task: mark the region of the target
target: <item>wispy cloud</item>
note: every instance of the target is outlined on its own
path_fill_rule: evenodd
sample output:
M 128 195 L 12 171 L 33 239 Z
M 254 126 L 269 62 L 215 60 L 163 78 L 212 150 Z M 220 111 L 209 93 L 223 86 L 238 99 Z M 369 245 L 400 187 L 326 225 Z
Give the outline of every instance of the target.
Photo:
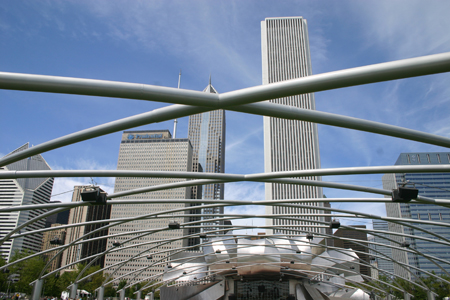
M 239 234 L 255 234 L 258 232 L 266 232 L 264 227 L 266 223 L 265 219 L 259 218 L 244 218 L 240 219 L 232 220 L 232 225 L 237 226 L 242 225 L 252 227 L 250 228 L 238 230 L 235 230 L 234 233 Z M 265 206 L 246 206 L 244 207 L 228 207 L 225 209 L 225 213 L 230 214 L 235 214 L 258 215 L 265 215 Z
M 54 201 L 56 200 L 64 202 L 71 202 L 72 193 L 67 191 L 73 191 L 74 186 L 81 185 L 87 185 L 94 184 L 99 185 L 102 189 L 108 193 L 112 193 L 114 188 L 115 178 L 95 177 L 96 178 L 85 177 L 81 178 L 55 178 L 52 195 L 56 195 L 50 200 Z M 52 169 L 57 170 L 68 170 L 72 169 L 85 170 L 112 170 L 116 169 L 116 166 L 110 165 L 105 165 L 101 164 L 94 160 L 82 158 L 78 158 L 72 161 L 73 166 L 68 166 L 64 167 L 60 165 L 56 165 L 52 166 Z
M 447 13 L 450 9 L 450 3 L 438 1 L 434 2 L 412 1 L 372 1 L 370 6 L 365 2 L 352 3 L 348 8 L 354 11 L 355 17 L 360 17 L 362 29 L 367 33 L 363 36 L 368 47 L 384 48 L 390 55 L 392 59 L 411 57 L 447 51 L 450 40 L 448 33 L 448 28 L 450 28 L 450 20 L 446 17 Z
M 237 183 L 229 183 L 225 185 L 225 199 L 230 200 L 237 200 L 256 201 L 264 199 L 264 183 L 239 182 Z M 256 228 L 237 231 L 235 233 L 247 233 L 249 234 L 259 232 L 265 232 L 265 229 L 259 227 L 265 225 L 264 219 L 252 218 L 245 218 L 245 219 L 232 220 L 233 225 L 242 225 L 253 226 Z M 233 206 L 225 208 L 225 213 L 230 214 L 238 214 L 261 215 L 265 214 L 265 206 L 253 205 L 246 206 Z
M 261 116 L 245 116 L 241 113 L 227 112 L 227 118 L 226 157 L 226 171 L 230 173 L 235 173 L 246 174 L 250 173 L 263 172 L 264 168 L 263 163 L 264 156 L 263 141 L 263 121 Z
M 245 144 L 249 144 L 248 140 L 252 137 L 255 136 L 259 138 L 261 137 L 261 134 L 263 130 L 262 126 L 258 127 L 252 131 L 246 134 L 245 133 L 241 135 L 232 141 L 228 142 L 226 146 L 226 151 L 228 152 L 233 150 L 233 148 L 236 148 Z
M 232 5 L 225 3 L 221 3 L 216 7 L 197 2 L 188 2 L 180 1 L 175 3 L 172 10 L 167 10 L 167 6 L 154 2 L 133 2 L 128 4 L 126 9 L 109 1 L 100 1 L 93 3 L 89 3 L 88 7 L 108 29 L 108 36 L 120 42 L 127 42 L 130 46 L 175 56 L 179 59 L 186 59 L 197 62 L 199 69 L 209 69 L 213 68 L 215 72 L 229 71 L 229 66 L 233 66 L 233 71 L 253 84 L 259 83 L 261 76 L 255 71 L 253 58 L 241 50 L 242 44 L 235 37 L 232 32 L 241 26 L 239 19 L 229 13 Z M 167 20 L 170 20 L 170 26 L 168 26 Z M 242 13 L 236 10 L 236 14 Z

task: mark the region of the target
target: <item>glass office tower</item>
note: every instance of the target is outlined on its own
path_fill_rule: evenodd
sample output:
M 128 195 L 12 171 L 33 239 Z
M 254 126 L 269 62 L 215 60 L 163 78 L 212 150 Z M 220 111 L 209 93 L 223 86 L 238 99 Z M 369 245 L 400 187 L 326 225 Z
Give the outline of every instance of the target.
M 387 174 L 383 176 L 383 187 L 386 189 L 392 189 L 397 187 L 406 183 L 408 187 L 415 186 L 419 191 L 419 195 L 435 199 L 450 199 L 450 173 L 402 173 L 400 174 Z M 411 203 L 386 203 L 387 217 L 395 217 L 419 220 L 427 220 L 442 223 L 450 223 L 450 208 L 446 208 L 438 205 Z M 442 153 L 401 153 L 395 165 L 423 165 L 450 164 L 450 152 Z M 424 240 L 407 238 L 411 245 L 410 248 L 414 249 L 426 255 L 430 255 L 445 260 L 450 261 L 450 251 L 448 246 Z M 450 270 L 450 264 L 446 264 L 441 261 L 434 263 L 428 259 L 420 255 L 409 253 L 400 261 L 404 261 L 409 264 L 430 272 L 434 271 L 437 274 L 445 274 L 439 266 L 447 270 Z M 420 230 L 390 223 L 389 230 L 426 238 L 437 239 L 430 234 Z M 433 232 L 446 239 L 450 239 L 450 231 L 449 227 L 415 223 L 418 228 Z M 403 241 L 403 238 L 395 237 L 396 240 Z M 396 258 L 394 254 L 397 250 L 393 250 L 394 259 Z M 420 275 L 416 270 L 410 270 L 413 271 Z
M 225 111 L 221 109 L 193 115 L 189 116 L 188 136 L 193 148 L 192 154 L 193 172 L 224 173 L 225 169 Z M 200 186 L 196 186 L 192 188 L 192 199 L 203 199 L 224 200 L 224 184 L 219 183 Z M 215 208 L 198 209 L 190 211 L 192 213 L 208 215 L 217 214 L 223 214 L 224 210 L 222 206 Z M 203 220 L 211 220 L 204 223 L 204 225 L 212 225 L 203 229 L 203 231 L 207 231 L 217 229 L 213 226 L 219 223 L 212 221 L 213 216 L 204 216 Z M 210 79 L 209 85 L 202 91 L 208 93 L 217 93 L 216 89 L 212 86 Z M 189 240 L 189 245 L 199 244 L 199 238 L 193 238 Z M 189 233 L 193 234 L 202 230 L 191 228 Z M 201 217 L 192 217 L 189 221 L 198 221 Z

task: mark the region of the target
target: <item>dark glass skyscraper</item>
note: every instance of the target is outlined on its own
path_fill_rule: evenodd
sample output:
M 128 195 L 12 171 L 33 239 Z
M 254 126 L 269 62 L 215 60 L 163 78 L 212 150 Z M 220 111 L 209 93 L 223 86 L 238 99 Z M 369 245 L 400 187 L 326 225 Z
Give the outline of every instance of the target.
M 225 111 L 222 109 L 189 116 L 188 136 L 193 148 L 193 154 L 192 159 L 193 165 L 192 170 L 195 172 L 220 173 L 224 173 L 225 169 Z M 192 192 L 192 199 L 213 199 L 215 200 L 224 199 L 224 184 L 211 184 L 200 187 L 193 187 Z M 209 208 L 195 211 L 195 212 L 205 214 L 223 214 L 223 207 L 217 208 Z M 207 87 L 202 91 L 208 93 L 217 93 L 210 81 Z M 209 217 L 204 218 L 209 220 Z
M 415 186 L 419 191 L 419 195 L 435 199 L 450 199 L 450 173 L 402 173 L 400 174 L 387 174 L 383 176 L 383 187 L 386 189 L 393 189 L 398 187 L 399 185 L 407 183 L 407 186 Z M 407 219 L 424 220 L 446 223 L 450 223 L 450 208 L 429 204 L 407 203 L 386 203 L 387 217 L 409 218 Z M 425 165 L 450 164 L 450 152 L 443 153 L 401 153 L 395 165 Z M 450 265 L 440 262 L 434 263 L 425 257 L 411 253 L 406 255 L 404 251 L 393 250 L 393 258 L 429 272 L 433 271 L 437 274 L 444 274 L 442 270 L 438 265 L 449 271 Z M 424 254 L 433 256 L 445 260 L 450 261 L 450 248 L 446 245 L 418 239 L 410 239 L 405 239 L 410 242 L 412 248 Z M 390 223 L 389 230 L 426 238 L 436 239 L 436 237 L 421 230 Z M 450 228 L 448 227 L 416 223 L 417 227 L 434 233 L 446 239 L 450 239 Z M 403 241 L 402 237 L 391 237 L 399 241 Z

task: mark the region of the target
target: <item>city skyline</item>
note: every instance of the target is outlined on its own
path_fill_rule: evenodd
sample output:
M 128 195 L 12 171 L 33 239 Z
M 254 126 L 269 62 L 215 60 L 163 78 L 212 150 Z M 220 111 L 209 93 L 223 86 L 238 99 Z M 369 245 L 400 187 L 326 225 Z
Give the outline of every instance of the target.
M 211 34 L 195 40 L 198 43 L 192 43 L 193 35 L 187 35 L 177 39 L 174 26 L 166 28 L 155 18 L 151 24 L 146 21 L 150 17 L 149 9 L 161 12 L 160 8 L 150 5 L 128 6 L 129 14 L 119 11 L 105 3 L 93 6 L 72 3 L 53 6 L 43 5 L 43 15 L 48 23 L 41 23 L 44 27 L 61 15 L 48 14 L 52 10 L 71 17 L 75 11 L 86 7 L 94 8 L 99 17 L 94 23 L 108 16 L 115 20 L 125 16 L 123 20 L 135 24 L 137 19 L 144 27 L 131 26 L 126 22 L 112 23 L 124 26 L 115 27 L 116 38 L 123 34 L 118 40 L 110 39 L 112 35 L 96 32 L 92 35 L 64 35 L 64 38 L 77 40 L 65 50 L 73 50 L 71 46 L 83 50 L 79 56 L 89 64 L 73 64 L 77 60 L 68 53 L 67 64 L 58 63 L 59 57 L 51 52 L 54 48 L 48 47 L 44 57 L 54 59 L 43 74 L 47 75 L 70 76 L 64 73 L 74 72 L 73 78 L 15 75 L 2 72 L 0 82 L 2 89 L 22 89 L 22 91 L 0 90 L 0 96 L 7 111 L 1 121 L 5 123 L 4 129 L 14 125 L 12 131 L 4 130 L 0 139 L 4 145 L 31 136 L 39 141 L 37 147 L 32 146 L 21 157 L 19 153 L 9 159 L 6 157 L 2 161 L 5 166 L 16 157 L 18 161 L 30 155 L 30 159 L 42 157 L 36 153 L 48 154 L 52 161 L 61 163 L 55 168 L 69 171 L 47 171 L 26 175 L 15 171 L 3 175 L 5 178 L 19 178 L 17 181 L 38 182 L 34 176 L 94 176 L 59 180 L 52 200 L 64 201 L 67 193 L 71 192 L 62 188 L 65 184 L 71 190 L 75 183 L 90 181 L 109 192 L 111 203 L 114 206 L 112 217 L 125 219 L 112 221 L 107 242 L 111 251 L 106 258 L 108 266 L 119 265 L 117 271 L 107 270 L 105 273 L 115 272 L 114 277 L 120 275 L 132 280 L 129 272 L 143 272 L 138 276 L 163 275 L 169 285 L 173 280 L 165 276 L 178 271 L 181 277 L 188 274 L 183 272 L 175 259 L 174 247 L 180 248 L 190 244 L 186 235 L 190 227 L 178 224 L 188 222 L 192 215 L 176 216 L 183 211 L 191 213 L 194 210 L 190 205 L 201 201 L 189 201 L 195 194 L 191 187 L 184 187 L 197 178 L 212 180 L 207 182 L 226 182 L 224 200 L 219 205 L 236 205 L 225 208 L 225 219 L 233 220 L 233 225 L 251 224 L 250 235 L 245 227 L 226 238 L 219 237 L 216 246 L 207 255 L 220 258 L 229 255 L 229 260 L 222 262 L 227 273 L 231 270 L 241 277 L 233 280 L 244 281 L 244 276 L 252 273 L 252 268 L 259 268 L 251 249 L 244 250 L 253 262 L 243 269 L 232 264 L 244 257 L 230 248 L 226 241 L 234 241 L 238 248 L 247 248 L 247 237 L 257 237 L 255 233 L 265 230 L 262 218 L 272 218 L 264 215 L 262 204 L 289 207 L 285 225 L 297 226 L 295 198 L 312 196 L 323 198 L 310 203 L 314 204 L 318 202 L 325 204 L 319 209 L 328 212 L 325 200 L 336 214 L 316 215 L 319 224 L 315 227 L 330 231 L 335 228 L 351 229 L 342 225 L 357 224 L 362 232 L 369 232 L 373 219 L 384 219 L 400 224 L 408 221 L 379 217 L 386 214 L 385 204 L 389 215 L 394 209 L 397 217 L 418 218 L 411 223 L 430 225 L 430 221 L 448 220 L 435 206 L 423 214 L 417 208 L 420 201 L 433 201 L 422 197 L 410 205 L 395 205 L 394 195 L 391 202 L 390 191 L 401 183 L 419 184 L 418 178 L 427 177 L 421 191 L 430 192 L 429 185 L 435 185 L 433 174 L 418 175 L 399 174 L 389 184 L 381 186 L 381 173 L 421 172 L 423 170 L 413 165 L 444 161 L 446 165 L 428 167 L 428 170 L 447 172 L 450 166 L 450 152 L 445 152 L 448 148 L 425 145 L 426 142 L 450 147 L 450 116 L 448 115 L 448 99 L 450 99 L 449 74 L 422 76 L 349 88 L 347 86 L 358 83 L 418 75 L 421 72 L 439 72 L 450 70 L 450 53 L 355 69 L 354 67 L 450 50 L 450 40 L 443 31 L 436 30 L 444 37 L 431 39 L 422 33 L 433 33 L 437 23 L 431 22 L 437 18 L 430 18 L 422 12 L 422 26 L 410 26 L 407 31 L 403 23 L 392 23 L 403 16 L 383 15 L 382 20 L 387 22 L 376 24 L 390 32 L 403 27 L 403 35 L 406 32 L 420 40 L 419 47 L 414 39 L 402 40 L 398 48 L 392 46 L 396 42 L 386 41 L 384 32 L 370 31 L 363 24 L 373 21 L 369 18 L 377 6 L 373 1 L 364 21 L 359 23 L 354 20 L 344 23 L 345 15 L 339 19 L 346 26 L 330 29 L 337 21 L 329 17 L 335 16 L 312 5 L 306 15 L 301 13 L 308 20 L 316 18 L 324 22 L 319 22 L 314 36 L 326 36 L 330 40 L 322 39 L 322 42 L 334 43 L 334 47 L 325 46 L 321 49 L 332 50 L 328 56 L 326 52 L 317 51 L 317 39 L 311 46 L 320 71 L 329 73 L 314 76 L 311 67 L 305 64 L 305 74 L 312 75 L 301 79 L 257 86 L 240 90 L 241 86 L 249 87 L 252 81 L 248 75 L 253 73 L 251 66 L 256 55 L 246 55 L 245 50 L 254 53 L 254 40 L 241 44 L 240 42 L 255 32 L 253 25 L 246 27 L 241 9 L 249 4 L 232 3 L 233 19 L 219 19 L 227 15 L 222 12 L 205 17 L 201 13 L 195 16 L 201 20 L 216 20 L 201 29 Z M 192 173 L 193 147 L 185 133 L 188 131 L 187 118 L 179 118 L 180 130 L 177 139 L 172 138 L 170 131 L 162 128 L 171 128 L 169 119 L 173 117 L 222 108 L 236 111 L 226 115 L 230 117 L 226 140 L 230 142 L 225 147 L 227 155 L 227 174 L 209 174 Z M 268 161 L 284 164 L 286 159 L 267 160 L 267 155 L 261 155 L 263 150 L 274 149 L 262 136 L 267 137 L 267 119 L 263 123 L 263 115 L 283 118 L 283 120 L 314 120 L 331 126 L 317 125 L 322 141 L 322 134 L 326 137 L 324 142 L 320 142 L 320 157 L 318 148 L 313 145 L 300 155 L 299 152 L 305 149 L 284 151 L 286 148 L 280 147 L 281 151 L 292 155 L 292 160 L 298 156 L 312 158 L 306 161 L 296 161 L 286 168 L 264 168 L 264 163 Z M 221 67 L 224 74 L 231 70 L 237 81 L 233 82 L 232 76 L 216 79 L 219 82 L 230 79 L 218 88 L 228 86 L 220 95 L 205 94 L 188 82 L 185 90 L 176 89 L 155 80 L 152 85 L 139 84 L 139 78 L 145 78 L 145 70 L 159 74 L 162 81 L 168 80 L 168 69 L 174 66 L 170 58 L 183 57 L 183 62 L 192 63 L 194 60 L 198 69 L 201 64 Z M 280 267 L 280 281 L 285 269 L 297 270 L 302 278 L 310 266 L 318 269 L 307 275 L 312 280 L 319 279 L 313 284 L 335 278 L 342 282 L 338 268 L 330 274 L 333 278 L 322 277 L 322 264 L 316 260 L 309 265 L 304 256 L 315 256 L 329 245 L 317 233 L 299 236 L 299 242 L 317 246 L 316 250 L 288 247 L 285 256 L 269 263 Z M 277 200 L 272 203 L 246 202 L 246 200 L 264 200 L 263 183 L 292 183 L 292 188 L 296 185 L 314 186 L 324 184 L 324 196 L 321 189 L 305 188 L 308 192 L 292 193 L 283 192 L 280 198 L 286 199 L 283 205 Z M 420 252 L 427 253 L 423 241 L 408 240 L 416 231 L 400 230 L 411 235 L 402 237 L 402 233 L 392 238 L 392 244 L 406 256 L 404 260 L 392 251 L 392 259 L 400 263 L 409 260 L 412 268 L 415 265 L 420 266 L 419 258 L 404 253 Z M 302 96 L 307 108 L 314 108 L 314 103 L 305 92 L 316 92 L 316 111 L 270 103 L 270 98 Z M 317 140 L 316 125 L 306 126 L 295 134 L 285 134 L 288 130 L 279 130 L 271 138 L 283 142 L 283 137 L 290 141 L 295 138 Z M 379 175 L 325 176 L 322 183 L 310 182 L 304 184 L 294 178 L 327 174 L 379 173 Z M 129 196 L 128 190 L 185 181 L 183 184 L 171 185 L 177 188 L 158 187 L 151 192 Z M 155 35 L 142 34 L 139 37 L 149 37 L 148 40 L 138 39 L 123 28 L 141 29 L 142 32 L 161 31 L 161 36 L 167 39 L 158 40 Z M 38 299 L 46 278 L 54 274 L 42 272 L 36 279 L 33 299 Z M 86 27 L 65 27 L 65 22 L 56 22 L 59 27 L 53 27 L 56 32 L 80 32 L 79 29 L 95 28 L 90 23 Z M 284 237 L 276 237 L 270 246 L 264 238 L 254 243 L 255 248 L 264 245 L 282 250 L 283 243 L 275 241 Z M 34 61 L 35 65 L 26 62 L 15 72 L 32 73 L 29 71 L 38 65 L 39 60 Z M 351 264 L 341 263 L 344 271 L 355 272 L 355 279 L 362 280 L 357 272 L 360 270 Z M 8 31 L 9 18 L 0 22 L 0 31 L 8 37 L 15 35 Z M 409 22 L 421 15 L 416 7 L 403 13 L 409 16 Z M 179 23 L 179 18 L 170 18 L 186 29 L 199 21 L 184 19 L 185 24 Z M 203 277 L 197 275 L 194 279 L 215 281 L 218 278 L 205 271 Z M 79 133 L 42 145 L 43 133 L 44 142 L 75 131 Z M 80 42 L 87 36 L 90 43 L 109 47 L 90 48 Z M 164 44 L 162 41 L 177 40 L 181 55 L 171 48 L 176 44 Z M 73 24 L 83 24 L 87 19 L 85 14 L 79 14 Z M 267 174 L 267 172 L 290 170 L 317 169 L 317 170 L 292 171 L 286 174 Z M 203 47 L 211 45 L 217 65 L 212 64 L 210 52 Z M 78 203 L 60 205 L 69 207 L 81 205 L 91 206 L 99 203 Z M 201 12 L 211 14 L 218 10 L 208 5 Z M 269 83 L 263 70 L 269 67 L 262 61 L 263 83 Z M 23 211 L 24 207 L 8 207 L 4 211 Z M 368 36 L 365 45 L 351 42 Z M 117 147 L 119 134 L 104 134 L 120 129 L 120 147 Z M 176 208 L 178 211 L 164 216 L 160 212 Z M 125 55 L 127 52 L 113 52 L 121 47 L 136 55 Z M 77 290 L 77 279 L 71 289 L 71 299 Z M 355 14 L 367 8 L 359 5 L 351 13 Z M 425 144 L 394 138 L 399 135 Z M 193 7 L 182 6 L 186 10 L 177 16 L 190 15 L 188 9 Z M 261 10 L 254 14 L 260 18 L 266 6 L 261 4 Z M 119 64 L 118 61 L 129 61 L 121 66 L 121 72 L 115 71 Z M 127 41 L 114 49 L 113 41 Z M 279 122 L 291 129 L 296 126 L 289 122 Z M 392 157 L 402 153 L 394 167 Z M 112 155 L 118 153 L 117 165 L 111 160 Z M 42 36 L 30 32 L 29 40 Z M 435 240 L 436 244 L 448 246 L 446 241 Z M 262 253 L 273 259 L 273 253 L 265 250 Z M 77 92 L 81 95 L 103 95 L 105 98 L 76 95 Z M 340 70 L 344 64 L 350 71 L 329 72 Z M 105 79 L 111 81 L 83 80 L 83 78 Z M 150 125 L 132 128 L 132 125 L 149 123 Z M 433 199 L 443 195 L 437 193 L 428 195 Z M 30 214 L 36 214 L 41 207 L 31 209 Z M 99 299 L 104 299 L 102 286 L 99 291 Z M 115 180 L 95 176 L 117 176 Z M 391 236 L 398 228 L 389 226 Z M 380 5 L 387 12 L 392 5 Z M 391 293 L 394 291 L 378 289 L 380 293 Z M 91 70 L 104 67 L 104 73 Z M 435 251 L 446 251 L 447 248 L 436 247 Z M 192 52 L 202 53 L 195 60 Z M 441 237 L 430 231 L 430 238 Z M 164 58 L 172 63 L 167 65 L 160 60 Z M 216 39 L 204 39 L 217 33 Z M 320 35 L 320 30 L 326 31 L 329 25 L 327 34 Z M 220 49 L 228 55 L 217 55 Z M 390 51 L 377 51 L 384 46 Z M 205 91 L 213 91 L 211 83 Z M 62 92 L 75 93 L 75 95 L 58 94 Z M 94 129 L 79 131 L 100 124 Z M 111 143 L 111 137 L 117 137 L 115 143 Z M 16 230 L 19 236 L 29 236 Z M 265 54 L 264 43 L 262 47 L 262 58 Z M 33 44 L 32 54 L 38 53 Z M 438 204 L 445 205 L 448 201 L 442 200 Z M 448 261 L 437 259 L 439 262 L 450 264 Z M 432 150 L 439 153 L 434 159 Z M 383 183 L 388 182 L 388 177 L 383 177 Z M 408 279 L 408 274 L 397 274 Z M 201 44 L 201 41 L 208 40 L 211 43 Z M 53 73 L 58 67 L 62 73 Z M 199 239 L 210 238 L 200 234 Z M 402 288 L 393 287 L 402 294 Z M 362 26 L 355 29 L 349 24 Z M 150 100 L 165 101 L 157 104 Z M 11 15 L 9 9 L 1 11 Z M 130 253 L 134 259 L 126 260 Z M 333 249 L 332 252 L 340 252 L 342 249 Z M 43 28 L 35 25 L 37 32 Z M 6 64 L 5 71 L 12 72 Z M 45 190 L 49 196 L 52 188 Z M 327 56 L 322 62 L 318 57 Z M 233 53 L 230 49 L 242 49 Z M 51 91 L 44 94 L 35 91 Z M 71 14 L 66 14 L 65 9 L 69 9 Z M 201 72 L 192 72 L 196 77 Z M 138 82 L 131 85 L 123 82 Z M 342 129 L 353 128 L 365 131 Z M 0 147 L 0 156 L 5 153 Z M 171 263 L 166 263 L 170 254 Z M 384 37 L 377 39 L 377 33 Z M 95 38 L 103 41 L 97 44 Z M 69 145 L 85 139 L 76 145 Z M 120 293 L 123 299 L 125 289 Z M 294 8 L 288 12 L 298 12 Z M 427 26 L 427 21 L 435 26 Z M 435 266 L 443 267 L 435 261 Z M 114 182 L 114 195 L 111 186 Z M 87 140 L 90 137 L 96 136 L 95 139 Z M 22 7 L 31 7 L 25 3 Z M 109 97 L 127 97 L 119 99 Z M 187 281 L 186 286 L 193 286 Z M 169 106 L 166 103 L 177 103 Z M 199 193 L 194 197 L 201 198 Z M 350 199 L 334 199 L 339 197 Z M 308 51 L 303 51 L 305 57 Z M 229 225 L 223 227 L 228 230 Z
M 183 69 L 181 89 L 203 90 L 210 74 L 220 93 L 261 84 L 260 21 L 267 17 L 301 15 L 308 20 L 313 70 L 316 74 L 399 59 L 449 51 L 450 43 L 446 30 L 450 22 L 445 13 L 450 8 L 448 3 L 406 2 L 399 1 L 329 2 L 325 5 L 305 2 L 263 3 L 250 1 L 245 3 L 222 3 L 219 10 L 214 4 L 133 4 L 121 9 L 112 2 L 104 3 L 71 2 L 54 4 L 12 3 L 3 8 L 0 29 L 2 33 L 1 61 L 2 71 L 137 82 L 176 87 L 179 68 Z M 164 106 L 164 104 L 106 98 L 0 90 L 0 101 L 6 114 L 0 122 L 2 128 L 11 128 L 0 133 L 0 154 L 5 155 L 28 140 L 35 145 L 82 129 Z M 449 136 L 446 102 L 450 94 L 448 87 L 448 73 L 315 93 L 317 110 L 353 116 L 443 135 Z M 391 165 L 400 152 L 445 151 L 445 148 L 349 130 L 318 125 L 322 168 L 379 165 Z M 263 172 L 262 133 L 262 117 L 228 112 L 226 172 L 232 173 Z M 121 132 L 109 135 L 43 154 L 53 169 L 116 169 L 118 149 L 114 146 Z M 225 183 L 226 199 L 264 200 L 264 185 L 259 183 Z M 56 179 L 53 200 L 70 201 L 70 191 L 76 185 L 91 183 L 89 178 Z M 329 177 L 325 180 L 381 187 L 381 175 Z M 385 214 L 383 205 L 343 205 L 337 207 Z M 372 195 L 362 193 L 325 189 L 327 197 L 363 197 Z M 177 136 L 187 138 L 187 118 L 180 118 Z M 112 192 L 113 179 L 94 178 L 107 192 Z M 159 129 L 172 128 L 174 123 L 170 121 L 137 129 Z M 17 116 L 20 111 L 28 116 L 18 123 Z M 227 212 L 240 212 L 239 208 L 228 208 Z M 170 22 L 160 16 L 170 16 Z M 420 20 L 420 26 L 410 26 Z M 255 207 L 255 213 L 265 211 Z

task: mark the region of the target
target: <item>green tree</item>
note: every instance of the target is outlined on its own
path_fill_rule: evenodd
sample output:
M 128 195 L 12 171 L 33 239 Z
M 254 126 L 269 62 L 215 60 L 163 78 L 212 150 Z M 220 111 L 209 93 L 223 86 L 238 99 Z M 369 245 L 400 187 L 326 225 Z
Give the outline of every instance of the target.
M 6 292 L 7 290 L 7 281 L 9 274 L 9 269 L 2 269 L 4 270 L 0 270 L 0 291 Z M 0 255 L 0 267 L 4 266 L 6 263 L 5 259 Z
M 80 283 L 79 287 L 87 291 L 92 294 L 93 294 L 98 287 L 103 283 L 104 279 L 103 272 L 98 272 L 100 273 L 95 274 L 91 277 Z M 84 277 L 93 273 L 101 269 L 101 267 L 99 266 L 92 266 L 88 268 L 88 269 L 82 277 Z M 80 271 L 82 270 L 81 268 Z
M 427 299 L 427 289 L 423 289 L 408 281 L 402 278 L 398 278 L 392 279 L 384 276 L 380 276 L 379 279 L 385 282 L 393 285 L 398 287 L 412 295 L 416 299 Z M 422 285 L 422 281 L 430 290 L 438 295 L 437 299 L 442 299 L 442 298 L 450 296 L 450 285 L 443 282 L 435 277 L 430 276 L 428 277 L 421 277 L 420 280 L 416 280 L 415 283 Z M 386 291 L 393 295 L 399 299 L 403 299 L 404 295 L 404 292 L 394 290 L 386 284 L 381 284 L 381 288 Z M 450 277 L 443 275 L 440 277 L 445 280 L 450 281 Z M 373 283 L 367 283 L 370 285 L 375 286 Z M 386 296 L 385 294 L 380 296 Z
M 32 292 L 33 287 L 29 284 L 38 278 L 40 274 L 46 263 L 45 259 L 41 256 L 36 256 L 11 266 L 10 270 L 11 274 L 18 274 L 19 279 L 15 286 L 15 290 L 30 295 Z M 34 253 L 28 250 L 25 250 L 20 252 L 18 251 L 15 252 L 10 261 L 13 262 L 18 260 L 29 256 Z
M 58 297 L 60 296 L 62 291 L 59 286 L 58 283 L 59 278 L 59 274 L 55 275 L 51 275 L 44 280 L 43 293 L 46 296 L 51 296 Z
M 104 295 L 106 297 L 116 297 L 117 295 L 116 289 L 111 285 L 113 284 L 108 284 L 110 285 L 105 286 Z
M 119 282 L 117 290 L 119 291 L 120 290 L 124 287 L 126 286 L 127 282 L 127 280 L 120 280 L 120 282 Z
M 67 291 L 69 286 L 74 282 L 78 273 L 75 268 L 75 270 L 73 271 L 67 271 L 62 274 L 59 278 L 57 282 L 57 286 L 60 291 Z
M 64 272 L 60 277 L 57 282 L 57 286 L 61 293 L 63 291 L 68 290 L 68 286 L 70 286 L 76 279 L 80 273 L 85 267 L 85 264 L 77 264 L 74 270 Z M 94 293 L 97 288 L 101 285 L 104 279 L 103 272 L 100 272 L 78 283 L 78 289 L 87 291 L 92 294 Z M 100 270 L 100 266 L 90 266 L 86 271 L 81 277 L 82 278 L 87 276 L 99 270 Z
M 119 284 L 118 285 L 117 291 L 119 291 L 124 288 L 127 284 L 127 280 L 120 280 Z M 127 295 L 127 291 L 130 289 L 126 289 L 125 292 L 125 296 L 128 297 Z

